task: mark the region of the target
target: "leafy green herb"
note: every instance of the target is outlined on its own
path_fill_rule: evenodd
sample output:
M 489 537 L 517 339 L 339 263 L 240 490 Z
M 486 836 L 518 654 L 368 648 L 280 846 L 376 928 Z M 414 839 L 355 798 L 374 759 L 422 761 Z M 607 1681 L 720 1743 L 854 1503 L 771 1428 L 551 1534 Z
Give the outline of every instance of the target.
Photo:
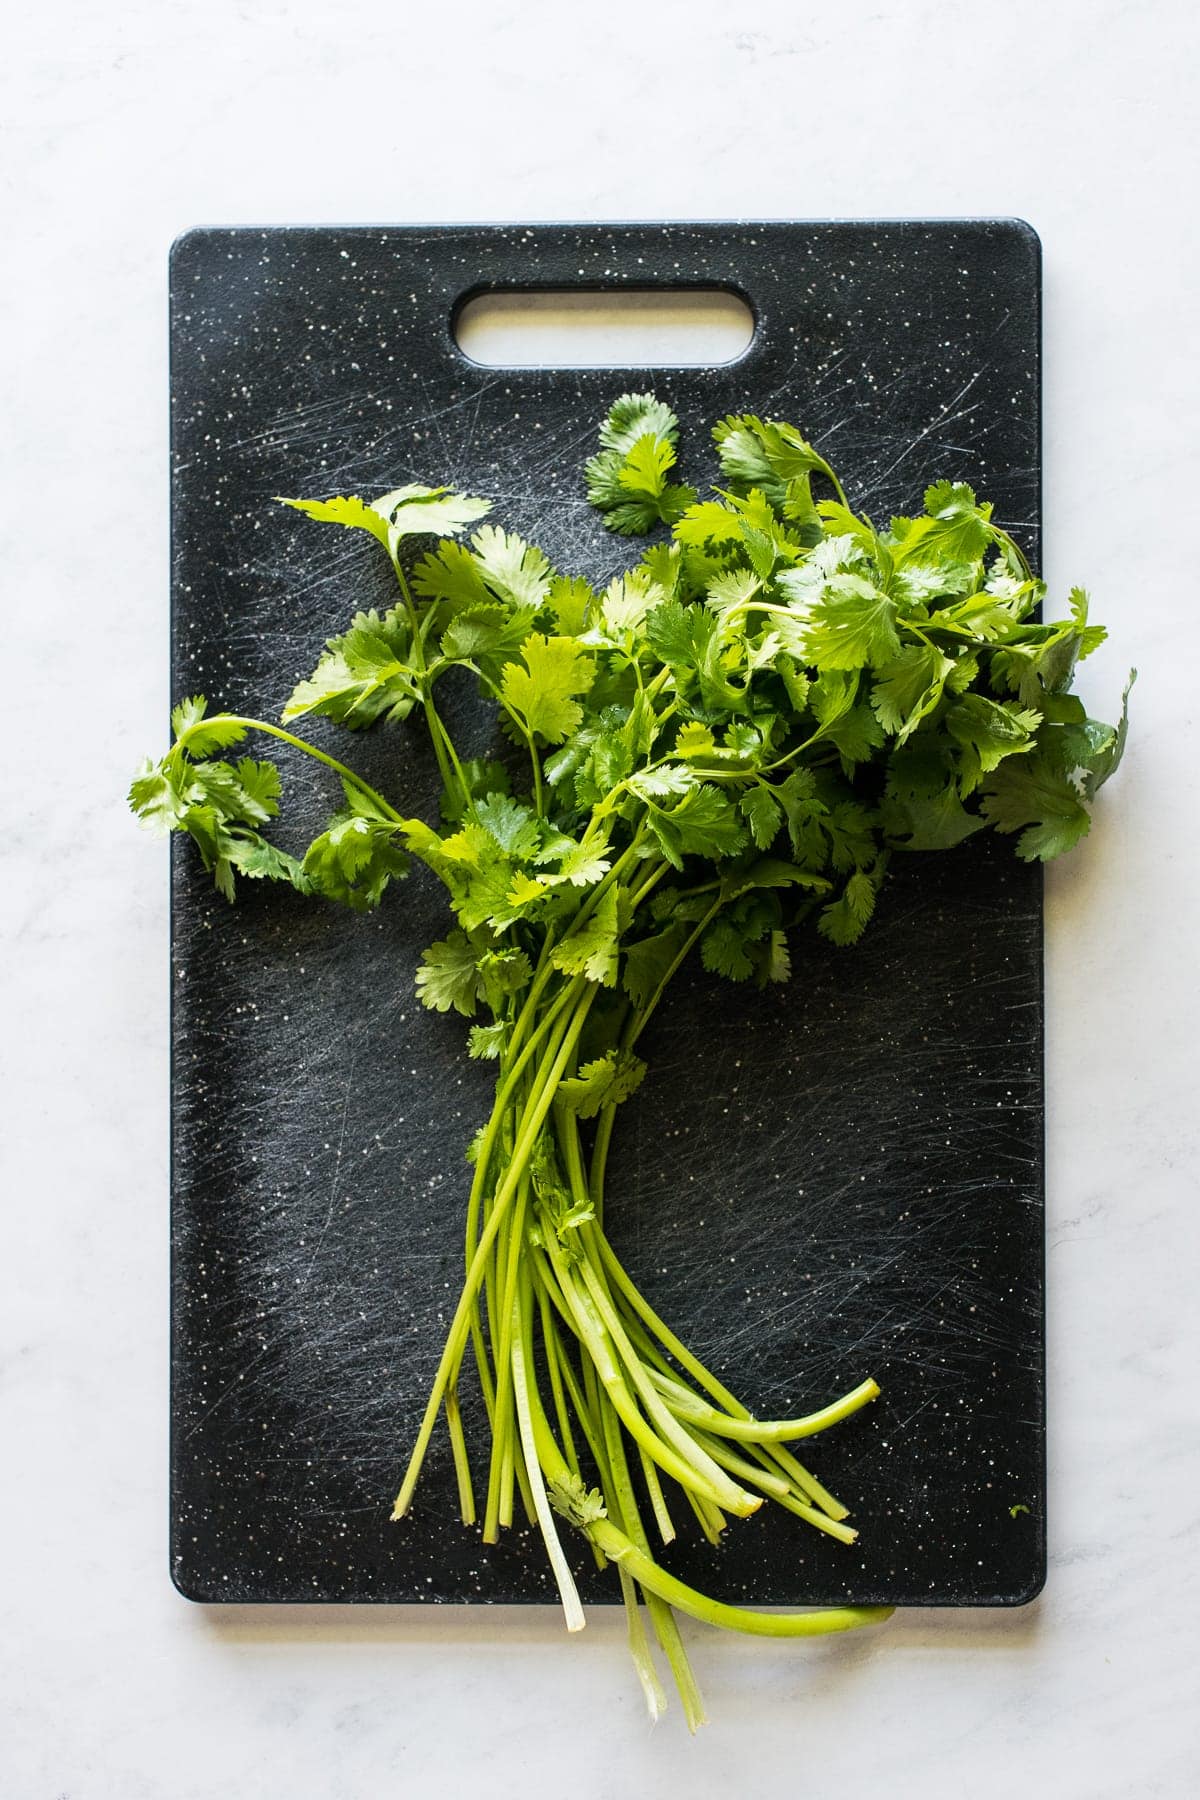
M 811 921 L 835 945 L 852 945 L 871 923 L 893 858 L 956 847 L 987 828 L 1013 836 L 1019 857 L 1047 861 L 1087 833 L 1092 800 L 1120 762 L 1128 724 L 1094 721 L 1070 689 L 1076 667 L 1104 640 L 1076 589 L 1063 621 L 1040 620 L 1044 589 L 986 504 L 961 482 L 931 484 L 921 513 L 879 525 L 853 511 L 832 468 L 793 426 L 748 415 L 724 418 L 713 431 L 722 484 L 704 499 L 674 480 L 679 421 L 653 394 L 630 394 L 613 404 L 585 473 L 588 495 L 615 532 L 668 531 L 604 591 L 554 569 L 541 549 L 481 519 L 490 504 L 445 487 L 404 486 L 369 504 L 356 496 L 286 502 L 314 520 L 364 530 L 391 560 L 399 594 L 388 612 L 357 612 L 284 704 L 282 725 L 209 712 L 198 696 L 176 706 L 173 747 L 134 778 L 129 803 L 149 828 L 190 834 L 221 892 L 233 900 L 237 878 L 272 879 L 353 908 L 373 908 L 417 860 L 444 884 L 455 922 L 415 972 L 423 1005 L 470 1019 L 469 1055 L 496 1063 L 495 1107 L 471 1144 L 465 1280 L 394 1512 L 407 1513 L 436 1420 L 445 1412 L 465 1523 L 476 1520 L 476 1485 L 457 1403 L 464 1359 L 473 1357 L 492 1423 L 482 1533 L 492 1543 L 520 1500 L 542 1534 L 571 1628 L 584 1621 L 555 1516 L 576 1527 L 619 1572 L 636 1664 L 652 1712 L 663 1703 L 637 1601 L 642 1597 L 693 1726 L 704 1716 L 671 1608 L 741 1630 L 791 1636 L 874 1623 L 886 1608 L 770 1616 L 717 1602 L 673 1578 L 651 1556 L 644 1507 L 664 1542 L 675 1534 L 668 1501 L 681 1493 L 708 1538 L 770 1500 L 843 1544 L 855 1539 L 844 1509 L 785 1447 L 849 1416 L 879 1392 L 870 1378 L 807 1420 L 759 1421 L 674 1336 L 623 1271 L 603 1229 L 606 1156 L 617 1110 L 647 1074 L 635 1046 L 686 958 L 733 982 L 784 983 L 792 974 L 793 926 Z M 437 826 L 403 814 L 345 765 L 287 728 L 310 713 L 355 730 L 421 711 L 445 783 Z M 282 788 L 273 763 L 221 756 L 254 730 L 314 758 L 340 777 L 343 803 L 299 859 L 270 839 Z M 450 668 L 467 669 L 529 774 L 524 795 L 505 758 L 462 759 L 437 707 L 437 683 Z

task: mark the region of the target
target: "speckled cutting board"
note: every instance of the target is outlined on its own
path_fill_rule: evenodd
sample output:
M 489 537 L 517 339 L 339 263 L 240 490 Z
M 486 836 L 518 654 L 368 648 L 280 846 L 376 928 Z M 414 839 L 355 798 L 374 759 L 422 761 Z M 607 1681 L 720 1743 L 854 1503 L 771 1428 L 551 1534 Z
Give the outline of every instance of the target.
M 1039 515 L 1039 258 L 1036 237 L 1017 221 L 205 230 L 181 239 L 172 260 L 173 698 L 203 690 L 214 706 L 271 717 L 353 608 L 390 601 L 387 565 L 362 535 L 317 528 L 271 499 L 447 482 L 495 498 L 495 520 L 536 539 L 557 563 L 605 580 L 637 552 L 605 533 L 581 494 L 580 464 L 608 402 L 627 387 L 657 389 L 682 416 L 684 479 L 715 480 L 706 428 L 731 410 L 789 418 L 817 442 L 873 517 L 912 510 L 934 476 L 969 479 L 1036 559 Z M 811 1410 L 872 1373 L 884 1389 L 877 1405 L 806 1447 L 810 1466 L 852 1508 L 860 1542 L 847 1549 L 774 1508 L 732 1525 L 719 1553 L 688 1533 L 662 1559 L 712 1592 L 759 1602 L 1019 1603 L 1036 1593 L 1045 1571 L 1041 879 L 1001 841 L 975 841 L 948 855 L 897 859 L 875 922 L 858 948 L 838 953 L 812 933 L 794 944 L 795 979 L 767 996 L 686 971 L 643 1044 L 652 1072 L 621 1117 L 610 1167 L 610 1224 L 617 1248 L 660 1311 L 761 1416 Z M 173 860 L 172 1575 L 186 1595 L 216 1601 L 509 1601 L 553 1598 L 540 1541 L 521 1528 L 495 1549 L 458 1523 L 448 1442 L 440 1431 L 409 1520 L 392 1526 L 388 1514 L 458 1288 L 467 1142 L 489 1108 L 489 1071 L 465 1058 L 463 1022 L 413 1003 L 413 966 L 448 921 L 439 884 L 416 874 L 368 918 L 247 883 L 235 909 L 217 897 L 186 843 Z M 490 285 L 640 285 L 726 283 L 750 298 L 758 322 L 754 345 L 736 365 L 700 370 L 484 370 L 455 349 L 450 317 L 465 295 Z M 407 808 L 436 816 L 433 760 L 417 727 L 357 738 L 354 760 Z M 283 756 L 289 841 L 298 848 L 339 797 L 321 776 Z M 580 1543 L 574 1558 L 587 1600 L 617 1595 Z M 470 692 L 461 693 L 455 735 L 480 738 Z M 469 1394 L 468 1432 L 483 1444 L 482 1403 Z

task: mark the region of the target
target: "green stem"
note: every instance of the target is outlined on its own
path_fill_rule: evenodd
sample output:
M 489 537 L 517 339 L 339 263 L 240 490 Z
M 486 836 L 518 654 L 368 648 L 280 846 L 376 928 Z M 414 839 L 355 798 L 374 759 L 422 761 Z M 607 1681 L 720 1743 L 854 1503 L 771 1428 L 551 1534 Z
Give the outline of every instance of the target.
M 586 1290 L 580 1289 L 551 1232 L 544 1246 L 572 1320 L 572 1326 L 606 1395 L 633 1438 L 643 1444 L 655 1461 L 682 1485 L 702 1489 L 715 1503 L 732 1485 L 718 1469 L 719 1491 L 698 1464 L 689 1444 L 684 1454 L 662 1440 L 640 1412 L 608 1343 L 604 1327 Z M 751 1496 L 751 1510 L 760 1503 Z
M 605 1492 L 610 1496 L 616 1524 L 646 1557 L 650 1557 L 649 1543 L 630 1476 L 619 1420 L 610 1406 L 604 1409 L 604 1431 L 608 1479 Z M 646 1599 L 655 1633 L 671 1668 L 682 1701 L 689 1730 L 694 1732 L 707 1721 L 702 1699 L 672 1612 L 659 1596 L 647 1589 Z
M 201 720 L 181 733 L 172 749 L 176 751 L 186 748 L 189 737 L 218 721 L 233 723 L 274 737 L 303 752 L 333 770 L 348 781 L 379 809 L 381 815 L 400 825 L 410 823 L 357 773 L 322 750 L 281 727 L 265 721 L 242 716 L 222 713 Z
M 856 1629 L 886 1621 L 896 1609 L 889 1606 L 823 1609 L 804 1613 L 760 1612 L 723 1603 L 698 1592 L 665 1571 L 607 1519 L 590 1522 L 587 1528 L 611 1560 L 624 1565 L 643 1587 L 667 1601 L 669 1605 L 707 1623 L 753 1635 L 781 1638 L 816 1636 Z
M 397 554 L 391 553 L 391 561 L 401 592 L 410 627 L 413 666 L 426 718 L 429 735 L 444 787 L 450 792 L 453 788 L 453 774 L 446 752 L 449 741 L 432 697 L 432 680 L 428 677 L 423 633 L 419 612 Z M 463 800 L 470 807 L 470 796 L 458 770 Z
M 485 1544 L 498 1542 L 499 1526 L 511 1504 L 509 1484 L 511 1477 L 511 1461 L 513 1349 L 512 1331 L 516 1313 L 518 1273 L 521 1259 L 524 1224 L 530 1184 L 527 1169 L 522 1175 L 514 1208 L 505 1228 L 507 1240 L 503 1254 L 502 1287 L 498 1296 L 501 1326 L 497 1353 L 496 1415 L 483 1537 Z M 532 1471 L 527 1469 L 532 1482 L 535 1512 L 537 1508 L 537 1490 Z
M 508 1170 L 494 1198 L 491 1212 L 481 1231 L 454 1314 L 411 1456 L 393 1510 L 393 1520 L 407 1514 L 442 1400 L 449 1384 L 456 1379 L 468 1335 L 470 1317 L 492 1246 L 566 1070 L 573 1057 L 595 992 L 594 988 L 579 1003 L 556 1057 L 539 1081 L 522 1115 L 520 1131 Z
M 463 1430 L 457 1390 L 452 1388 L 447 1394 L 445 1408 L 455 1466 L 461 1519 L 463 1524 L 469 1526 L 475 1524 L 476 1514 L 475 1501 L 465 1437 Z
M 840 1399 L 815 1413 L 793 1420 L 763 1421 L 753 1418 L 730 1418 L 697 1398 L 680 1384 L 667 1378 L 651 1375 L 656 1385 L 681 1417 L 693 1420 L 708 1433 L 745 1442 L 787 1442 L 814 1435 L 850 1416 L 877 1397 L 880 1391 L 876 1382 L 870 1377 Z
M 533 1368 L 531 1314 L 528 1270 L 521 1281 L 521 1294 L 514 1299 L 512 1325 L 512 1374 L 513 1392 L 524 1459 L 532 1490 L 534 1510 L 560 1594 L 568 1632 L 583 1630 L 585 1620 L 578 1592 L 555 1526 L 544 1483 L 530 1400 L 530 1382 Z
M 605 1236 L 592 1222 L 579 1228 L 590 1238 L 594 1237 L 600 1259 L 623 1299 L 649 1328 L 684 1371 L 736 1418 L 750 1420 L 750 1412 L 707 1368 L 669 1328 L 630 1279 Z M 779 1443 L 767 1446 L 751 1445 L 751 1455 L 766 1466 L 773 1464 L 783 1470 L 809 1499 L 832 1519 L 839 1520 L 847 1516 L 848 1509 L 839 1502 Z
M 602 1327 L 628 1374 L 643 1412 L 657 1434 L 660 1449 L 667 1444 L 700 1478 L 706 1490 L 718 1504 L 739 1516 L 748 1516 L 762 1504 L 761 1498 L 734 1486 L 713 1459 L 695 1445 L 695 1440 L 682 1428 L 657 1393 L 626 1334 L 603 1278 L 590 1257 L 584 1256 L 577 1268 Z M 583 1173 L 577 1116 L 571 1114 L 559 1116 L 560 1134 L 564 1148 L 567 1176 L 574 1200 L 586 1202 L 590 1193 Z

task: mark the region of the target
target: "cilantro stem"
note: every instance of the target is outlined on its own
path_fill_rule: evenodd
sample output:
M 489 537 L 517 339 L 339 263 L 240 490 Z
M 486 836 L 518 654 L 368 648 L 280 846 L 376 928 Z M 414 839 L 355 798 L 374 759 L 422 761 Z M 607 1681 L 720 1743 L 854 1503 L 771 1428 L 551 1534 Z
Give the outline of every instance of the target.
M 559 1085 L 573 1056 L 595 993 L 585 994 L 576 1009 L 555 1060 L 532 1095 L 522 1115 L 520 1131 L 510 1166 L 493 1200 L 490 1214 L 483 1226 L 458 1300 L 415 1443 L 392 1512 L 393 1520 L 403 1517 L 408 1511 L 441 1404 L 448 1385 L 456 1377 L 469 1329 L 469 1320 L 488 1257 Z
M 409 822 L 357 773 L 313 744 L 270 722 L 238 715 L 222 713 L 199 720 L 180 734 L 173 748 L 173 752 L 186 748 L 189 737 L 219 722 L 227 722 L 270 735 L 303 752 L 331 769 L 348 781 L 390 821 L 403 825 Z
M 528 1168 L 521 1173 L 515 1205 L 502 1233 L 507 1239 L 501 1260 L 503 1285 L 498 1297 L 501 1325 L 497 1357 L 496 1417 L 483 1538 L 484 1543 L 497 1542 L 505 1505 L 504 1486 L 511 1449 L 510 1440 L 512 1425 L 510 1406 L 513 1369 L 513 1324 L 516 1314 L 518 1277 L 525 1219 L 530 1186 Z M 532 1470 L 528 1470 L 533 1487 L 535 1510 L 537 1506 L 537 1489 Z
M 587 1527 L 610 1559 L 626 1567 L 644 1588 L 667 1601 L 669 1605 L 705 1622 L 752 1635 L 783 1638 L 831 1634 L 880 1623 L 893 1615 L 893 1606 L 823 1609 L 805 1613 L 758 1612 L 718 1601 L 696 1591 L 660 1567 L 605 1517 Z
M 531 1310 L 528 1273 L 526 1269 L 519 1294 L 513 1297 L 513 1314 L 510 1326 L 513 1393 L 525 1463 L 531 1485 L 535 1512 L 562 1601 L 567 1630 L 575 1633 L 584 1628 L 585 1620 L 578 1592 L 555 1526 L 541 1471 L 541 1461 L 532 1418 L 527 1370 L 532 1368 Z
M 630 1475 L 618 1417 L 610 1406 L 604 1410 L 604 1436 L 609 1478 L 605 1490 L 612 1495 L 620 1524 L 633 1543 L 649 1558 L 649 1545 Z M 647 1604 L 656 1635 L 669 1663 L 682 1701 L 689 1730 L 694 1732 L 707 1721 L 702 1699 L 673 1615 L 659 1596 L 647 1590 Z
M 750 1419 L 749 1412 L 668 1327 L 627 1274 L 604 1234 L 596 1224 L 582 1226 L 585 1236 L 592 1243 L 609 1275 L 625 1300 L 680 1366 L 735 1418 Z M 767 1446 L 751 1445 L 751 1456 L 769 1466 L 772 1462 L 791 1476 L 794 1482 L 821 1510 L 834 1519 L 843 1519 L 848 1512 L 781 1444 Z
M 652 1377 L 661 1391 L 674 1396 L 678 1407 L 710 1433 L 745 1442 L 788 1442 L 814 1435 L 850 1416 L 877 1397 L 880 1391 L 874 1380 L 869 1378 L 839 1400 L 816 1412 L 799 1419 L 780 1421 L 761 1421 L 754 1419 L 730 1419 L 690 1395 L 676 1383 Z
M 635 1440 L 642 1443 L 663 1469 L 684 1485 L 710 1491 L 709 1477 L 694 1456 L 662 1440 L 639 1411 L 607 1339 L 607 1334 L 588 1291 L 580 1288 L 562 1252 L 549 1233 L 544 1246 L 572 1320 L 574 1331 L 587 1352 L 605 1394 Z M 711 1496 L 714 1500 L 727 1489 L 737 1494 L 725 1474 L 717 1469 L 718 1483 L 711 1483 Z M 752 1503 L 746 1510 L 753 1511 L 759 1502 L 750 1497 Z
M 452 1445 L 459 1499 L 460 1515 L 464 1525 L 473 1525 L 477 1516 L 468 1455 L 462 1423 L 457 1390 L 452 1388 L 447 1394 L 445 1408 L 448 1428 Z

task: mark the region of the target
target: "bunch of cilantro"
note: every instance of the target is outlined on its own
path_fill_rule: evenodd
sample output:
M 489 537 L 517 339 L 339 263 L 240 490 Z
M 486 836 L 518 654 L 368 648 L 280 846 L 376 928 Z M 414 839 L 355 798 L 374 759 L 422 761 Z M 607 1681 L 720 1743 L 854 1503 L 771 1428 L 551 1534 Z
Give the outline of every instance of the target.
M 641 559 L 599 593 L 583 577 L 556 572 L 540 549 L 482 520 L 490 503 L 443 488 L 405 486 L 376 500 L 287 501 L 315 519 L 366 531 L 392 563 L 398 596 L 388 612 L 358 612 L 287 701 L 280 725 L 208 711 L 199 697 L 175 708 L 173 748 L 134 779 L 130 804 L 149 825 L 190 834 L 221 892 L 233 899 L 237 877 L 270 878 L 355 908 L 373 908 L 416 859 L 444 883 L 455 923 L 425 954 L 415 980 L 424 1005 L 470 1019 L 469 1055 L 496 1063 L 494 1110 L 472 1144 L 463 1287 L 393 1515 L 406 1513 L 439 1415 L 449 1427 L 464 1523 L 477 1519 L 477 1487 L 458 1407 L 463 1361 L 472 1357 L 491 1429 L 482 1494 L 484 1540 L 494 1541 L 519 1504 L 540 1529 L 572 1630 L 584 1621 L 557 1520 L 574 1525 L 621 1581 L 635 1661 L 652 1715 L 665 1705 L 645 1621 L 666 1655 L 693 1728 L 704 1715 L 672 1609 L 743 1631 L 794 1636 L 855 1627 L 887 1616 L 884 1607 L 770 1615 L 723 1604 L 683 1584 L 654 1560 L 650 1532 L 669 1543 L 681 1505 L 714 1543 L 728 1520 L 772 1501 L 833 1538 L 853 1542 L 846 1510 L 788 1449 L 874 1399 L 872 1379 L 805 1419 L 759 1421 L 680 1341 L 633 1284 L 604 1234 L 605 1163 L 616 1114 L 646 1072 L 637 1044 L 675 974 L 690 955 L 731 981 L 786 982 L 791 926 L 808 921 L 837 945 L 851 945 L 869 923 L 892 856 L 952 849 L 987 828 L 1015 836 L 1018 857 L 1049 860 L 1088 831 L 1090 801 L 1120 760 L 1127 725 L 1096 722 L 1070 690 L 1075 666 L 1103 640 L 1078 589 L 1062 621 L 1041 622 L 1044 585 L 968 486 L 940 481 L 925 492 L 923 512 L 878 528 L 851 509 L 835 472 L 791 425 L 726 417 L 713 431 L 723 484 L 707 499 L 673 480 L 679 423 L 654 395 L 624 395 L 611 409 L 585 472 L 589 497 L 616 533 L 656 535 Z M 317 715 L 355 731 L 423 712 L 444 785 L 439 826 L 405 814 L 352 770 L 288 728 Z M 336 771 L 345 803 L 299 859 L 264 836 L 281 794 L 274 764 L 221 755 L 252 732 L 269 734 Z M 497 761 L 461 758 L 437 704 L 439 680 L 453 669 L 469 671 L 507 743 Z

